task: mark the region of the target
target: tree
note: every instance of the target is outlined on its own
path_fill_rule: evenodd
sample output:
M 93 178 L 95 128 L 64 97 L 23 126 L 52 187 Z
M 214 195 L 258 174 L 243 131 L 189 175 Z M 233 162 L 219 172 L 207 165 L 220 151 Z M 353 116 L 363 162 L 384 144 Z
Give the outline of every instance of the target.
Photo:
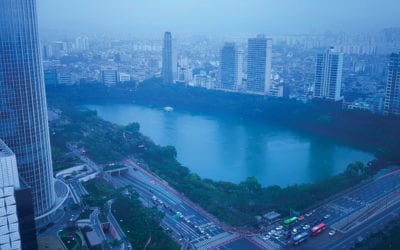
M 261 190 L 261 185 L 256 178 L 257 177 L 252 176 L 247 178 L 246 181 L 240 183 L 240 187 L 241 186 L 246 189 L 246 191 L 252 192 L 253 193 L 257 192 Z
M 140 124 L 136 122 L 132 122 L 134 123 L 131 123 L 125 126 L 125 130 L 126 130 L 133 133 L 138 133 L 140 130 Z

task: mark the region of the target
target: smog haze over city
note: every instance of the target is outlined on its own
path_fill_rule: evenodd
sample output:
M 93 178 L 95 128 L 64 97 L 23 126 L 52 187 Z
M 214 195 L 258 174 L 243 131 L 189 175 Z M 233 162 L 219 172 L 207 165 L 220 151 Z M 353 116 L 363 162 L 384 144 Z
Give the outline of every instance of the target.
M 398 0 L 302 0 L 298 1 L 294 0 L 199 0 L 112 0 L 38 0 L 39 26 L 51 30 L 63 30 L 78 33 L 90 32 L 107 33 L 113 34 L 120 33 L 154 36 L 166 30 L 171 30 L 177 34 L 206 35 L 236 35 L 258 33 L 275 34 L 273 35 L 335 32 L 371 32 L 384 28 L 396 26 L 400 21 L 400 16 L 398 12 Z
M 134 249 L 187 250 L 284 250 L 400 249 L 400 0 L 0 0 L 0 249 L 44 250 L 48 249 L 89 250 L 130 250 Z

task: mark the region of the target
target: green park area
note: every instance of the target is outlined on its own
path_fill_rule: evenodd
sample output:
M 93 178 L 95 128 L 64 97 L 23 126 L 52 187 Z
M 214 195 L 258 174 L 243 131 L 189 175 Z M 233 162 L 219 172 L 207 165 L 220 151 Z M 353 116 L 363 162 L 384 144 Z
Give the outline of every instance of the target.
M 84 244 L 82 240 L 82 235 L 80 231 L 79 230 L 71 229 L 65 229 L 61 231 L 58 234 L 63 243 L 68 250 L 79 250 L 83 249 Z

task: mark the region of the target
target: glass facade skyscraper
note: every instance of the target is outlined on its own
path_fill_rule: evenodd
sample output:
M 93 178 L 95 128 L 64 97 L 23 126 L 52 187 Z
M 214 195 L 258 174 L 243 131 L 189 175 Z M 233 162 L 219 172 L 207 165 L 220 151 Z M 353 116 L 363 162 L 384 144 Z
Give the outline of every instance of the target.
M 270 90 L 271 80 L 271 71 L 272 49 L 272 40 L 267 38 L 263 35 L 259 35 L 255 38 L 248 39 L 248 47 L 247 70 L 247 90 L 251 92 L 261 93 L 268 94 Z
M 50 147 L 45 90 L 42 63 L 40 55 L 37 20 L 36 0 L 0 0 L 0 136 L 14 152 L 16 156 L 19 174 L 31 186 L 34 206 L 35 216 L 39 217 L 45 214 L 53 208 L 56 200 Z
M 226 89 L 234 89 L 237 87 L 239 75 L 239 66 L 238 68 L 239 63 L 238 52 L 236 47 L 234 43 L 225 43 L 224 47 L 221 49 L 221 53 L 220 74 L 221 88 Z
M 163 83 L 173 83 L 173 74 L 172 45 L 172 37 L 171 32 L 165 32 L 163 41 L 162 54 L 162 77 Z

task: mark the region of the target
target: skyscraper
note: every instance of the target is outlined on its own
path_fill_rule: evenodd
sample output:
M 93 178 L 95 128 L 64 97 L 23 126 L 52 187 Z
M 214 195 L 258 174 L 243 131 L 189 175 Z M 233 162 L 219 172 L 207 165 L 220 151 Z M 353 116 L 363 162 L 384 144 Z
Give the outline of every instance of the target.
M 240 77 L 239 58 L 239 54 L 237 49 L 234 43 L 225 43 L 224 47 L 221 50 L 220 73 L 221 88 L 226 89 L 236 89 L 239 83 Z
M 47 114 L 47 108 L 44 85 L 42 63 L 39 48 L 38 32 L 35 0 L 0 0 L 0 7 L 0 132 L 0 136 L 15 153 L 18 165 L 19 174 L 32 188 L 35 215 L 38 219 L 54 208 L 56 200 L 54 185 Z
M 0 239 L 0 249 L 22 249 L 33 250 L 37 249 L 36 231 L 34 219 L 33 202 L 30 188 L 26 185 L 24 181 L 19 179 L 19 174 L 17 168 L 16 156 L 0 138 Z
M 268 94 L 270 90 L 271 80 L 271 70 L 272 48 L 272 40 L 267 38 L 263 35 L 259 35 L 255 38 L 248 39 L 248 49 L 247 72 L 247 91 Z
M 162 54 L 162 77 L 163 83 L 173 83 L 173 70 L 172 65 L 173 67 L 172 56 L 172 37 L 171 32 L 165 32 L 163 41 Z
M 343 68 L 343 54 L 335 51 L 332 47 L 325 52 L 317 55 L 316 70 L 314 86 L 314 97 L 319 98 L 326 99 L 334 101 L 338 101 L 342 99 L 341 94 L 342 66 Z
M 78 50 L 88 50 L 89 48 L 89 41 L 88 37 L 77 37 L 75 40 L 75 49 Z
M 400 115 L 400 53 L 392 53 L 390 57 L 390 61 L 388 67 L 388 72 L 386 88 L 386 92 L 384 106 L 384 114 L 388 115 L 389 114 Z

